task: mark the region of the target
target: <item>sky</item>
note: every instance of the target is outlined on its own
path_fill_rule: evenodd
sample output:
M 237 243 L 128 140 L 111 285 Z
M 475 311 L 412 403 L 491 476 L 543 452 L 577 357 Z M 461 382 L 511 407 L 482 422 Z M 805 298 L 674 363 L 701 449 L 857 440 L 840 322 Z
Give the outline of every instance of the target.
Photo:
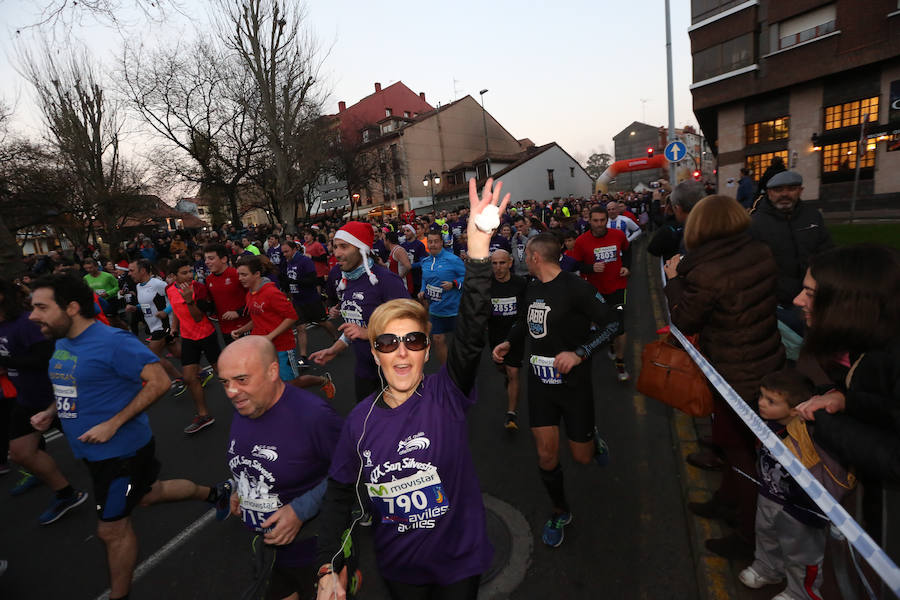
M 335 113 L 341 99 L 349 105 L 374 92 L 374 81 L 386 86 L 399 80 L 416 92 L 424 92 L 430 105 L 445 104 L 468 94 L 478 99 L 481 88 L 490 90 L 484 95 L 486 109 L 516 138 L 529 138 L 538 145 L 554 141 L 580 160 L 596 151 L 614 153 L 612 137 L 634 121 L 667 126 L 667 96 L 664 0 L 644 0 L 626 3 L 607 0 L 507 1 L 460 0 L 414 5 L 355 0 L 306 0 L 308 25 L 328 52 L 323 73 L 329 94 L 324 112 Z M 81 43 L 112 68 L 126 38 L 149 46 L 175 43 L 209 27 L 209 3 L 205 0 L 171 0 L 179 3 L 160 23 L 148 22 L 135 10 L 120 10 L 125 27 L 119 30 L 96 23 L 92 18 L 75 18 L 68 30 L 56 29 L 49 38 L 61 54 Z M 15 106 L 14 126 L 25 135 L 37 136 L 43 132 L 30 88 L 17 71 L 19 50 L 39 47 L 36 28 L 16 29 L 39 21 L 39 7 L 62 0 L 0 0 L 0 82 L 0 98 Z M 676 127 L 697 123 L 691 109 L 691 65 L 689 36 L 690 0 L 671 0 L 671 13 Z M 138 0 L 109 0 L 130 8 Z M 133 135 L 132 148 L 141 148 L 140 136 Z

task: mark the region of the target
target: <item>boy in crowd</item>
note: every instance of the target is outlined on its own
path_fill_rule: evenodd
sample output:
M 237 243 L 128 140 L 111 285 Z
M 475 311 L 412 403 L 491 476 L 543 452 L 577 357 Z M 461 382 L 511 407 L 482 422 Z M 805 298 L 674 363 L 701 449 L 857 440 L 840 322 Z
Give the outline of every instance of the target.
M 754 562 L 739 574 L 740 582 L 753 589 L 780 582 L 787 577 L 787 587 L 772 600 L 798 600 L 804 598 L 820 598 L 827 520 L 819 514 L 817 506 L 764 446 L 760 446 L 758 464 L 760 478 L 755 527 L 756 546 Z M 814 394 L 811 382 L 798 371 L 787 369 L 766 375 L 762 380 L 758 403 L 760 415 L 791 451 L 838 502 L 855 484 L 855 478 L 811 441 L 807 423 L 800 419 L 796 406 Z

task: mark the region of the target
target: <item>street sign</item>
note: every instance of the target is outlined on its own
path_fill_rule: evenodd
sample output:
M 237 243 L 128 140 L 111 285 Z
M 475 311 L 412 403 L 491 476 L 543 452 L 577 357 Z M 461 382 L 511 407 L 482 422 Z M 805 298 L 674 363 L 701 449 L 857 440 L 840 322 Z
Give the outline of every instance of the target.
M 664 154 L 667 160 L 671 162 L 678 162 L 684 158 L 686 154 L 686 145 L 682 142 L 677 140 L 671 142 L 665 147 Z

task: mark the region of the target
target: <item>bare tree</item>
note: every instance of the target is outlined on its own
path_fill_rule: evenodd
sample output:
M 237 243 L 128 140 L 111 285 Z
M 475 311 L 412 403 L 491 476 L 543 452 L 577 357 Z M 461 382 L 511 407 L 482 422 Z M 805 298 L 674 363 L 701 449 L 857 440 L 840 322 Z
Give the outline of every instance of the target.
M 287 228 L 294 230 L 296 218 L 305 216 L 303 189 L 308 179 L 302 166 L 311 150 L 307 140 L 320 116 L 324 90 L 319 75 L 324 57 L 316 40 L 306 26 L 306 15 L 299 0 L 218 0 L 220 29 L 226 44 L 235 52 L 255 83 L 260 105 L 260 120 L 268 148 L 272 174 L 271 205 Z
M 35 89 L 37 100 L 49 132 L 48 140 L 63 162 L 71 175 L 73 185 L 72 196 L 82 208 L 89 235 L 96 238 L 95 223 L 105 230 L 108 240 L 115 244 L 119 235 L 119 227 L 141 207 L 141 202 L 134 198 L 139 186 L 135 172 L 123 165 L 119 152 L 121 124 L 116 103 L 109 98 L 89 55 L 84 51 L 71 51 L 64 60 L 57 62 L 56 54 L 46 46 L 40 60 L 29 54 L 23 57 L 25 75 Z
M 226 56 L 211 40 L 202 38 L 188 47 L 176 47 L 147 54 L 141 49 L 127 49 L 121 67 L 124 94 L 133 110 L 166 144 L 162 152 L 153 152 L 160 160 L 154 161 L 158 171 L 200 184 L 202 192 L 226 198 L 233 223 L 239 222 L 238 191 L 256 158 L 266 147 L 260 132 L 258 95 L 248 72 L 231 57 Z M 180 156 L 172 157 L 173 150 Z
M 18 35 L 29 29 L 48 30 L 60 29 L 66 33 L 71 32 L 72 27 L 80 24 L 86 19 L 91 19 L 101 24 L 122 28 L 128 24 L 122 17 L 132 11 L 137 18 L 147 21 L 161 22 L 169 12 L 180 11 L 180 2 L 176 0 L 45 0 L 31 4 L 33 17 L 21 23 L 13 23 Z

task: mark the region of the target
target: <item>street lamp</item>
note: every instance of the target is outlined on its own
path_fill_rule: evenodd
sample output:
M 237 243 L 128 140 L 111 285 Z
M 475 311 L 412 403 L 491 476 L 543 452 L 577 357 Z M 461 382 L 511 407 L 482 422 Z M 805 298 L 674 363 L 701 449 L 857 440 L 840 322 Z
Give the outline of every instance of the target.
M 359 216 L 359 209 L 360 195 L 361 194 L 357 193 L 352 194 L 352 198 L 349 218 L 352 219 L 353 217 L 353 211 L 354 205 L 356 205 L 357 211 L 357 216 Z
M 491 164 L 489 152 L 489 145 L 487 128 L 486 123 L 486 113 L 484 105 L 484 94 L 488 92 L 488 89 L 483 89 L 478 93 L 480 93 L 482 109 L 484 131 L 486 152 L 487 162 L 487 176 L 490 177 L 492 173 L 491 170 Z
M 433 213 L 436 217 L 435 196 L 435 189 L 437 185 L 439 185 L 441 181 L 440 176 L 429 169 L 428 173 L 424 176 L 423 180 L 423 184 L 427 189 L 431 184 L 431 191 L 432 207 Z

